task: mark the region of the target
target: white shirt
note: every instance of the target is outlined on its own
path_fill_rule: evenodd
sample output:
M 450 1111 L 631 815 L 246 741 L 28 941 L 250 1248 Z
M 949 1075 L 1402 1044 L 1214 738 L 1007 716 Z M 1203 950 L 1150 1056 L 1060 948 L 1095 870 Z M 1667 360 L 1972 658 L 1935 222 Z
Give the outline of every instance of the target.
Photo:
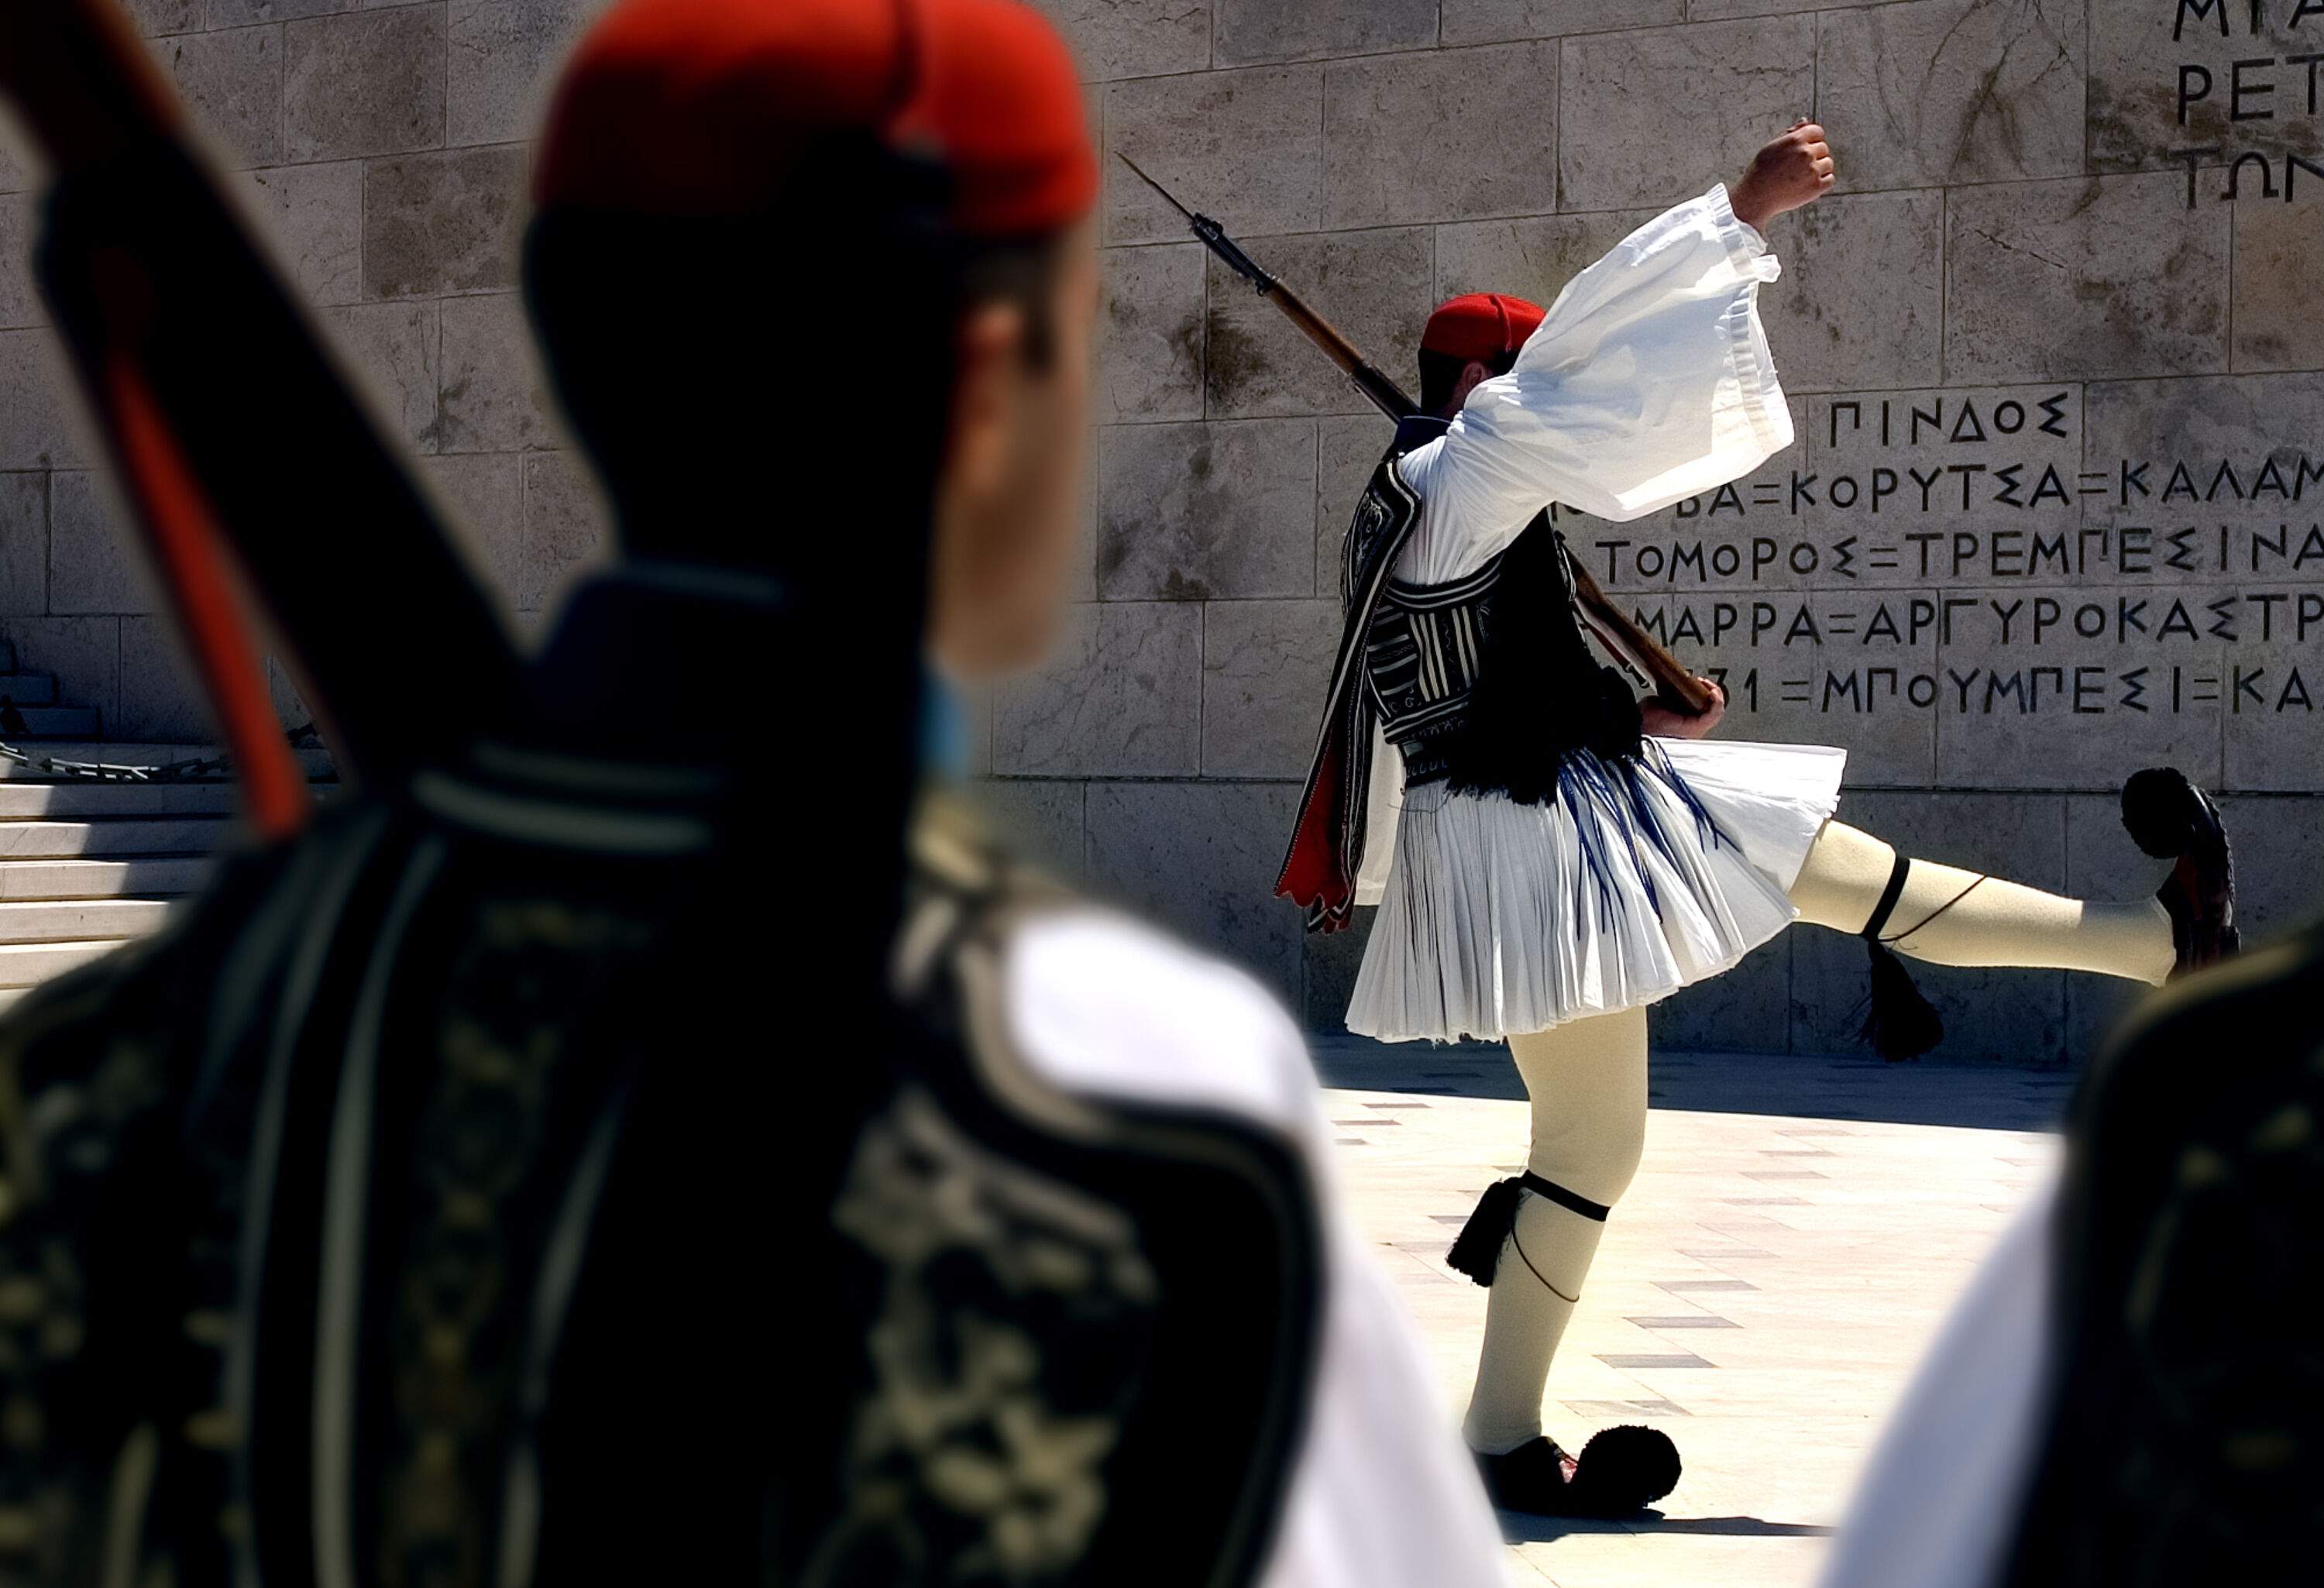
M 1479 383 L 1444 435 L 1405 457 L 1399 472 L 1421 500 L 1420 517 L 1394 571 L 1404 582 L 1433 586 L 1466 576 L 1502 551 L 1553 502 L 1614 522 L 1637 519 L 1748 475 L 1794 440 L 1793 424 L 1757 308 L 1757 290 L 1782 274 L 1761 234 L 1735 217 L 1723 184 L 1647 223 L 1564 286 L 1507 374 Z M 1365 852 L 1356 901 L 1379 903 L 1388 873 L 1404 780 L 1401 758 L 1376 730 Z
M 1400 473 L 1423 503 L 1420 521 L 1396 569 L 1399 579 L 1430 585 L 1461 577 L 1500 552 L 1552 502 L 1612 522 L 1634 520 L 1745 475 L 1793 441 L 1793 426 L 1757 309 L 1757 289 L 1782 273 L 1759 233 L 1735 218 L 1723 184 L 1645 225 L 1563 287 L 1508 374 L 1478 384 L 1445 435 L 1406 457 Z
M 1019 1051 L 1051 1085 L 1084 1095 L 1219 1109 L 1275 1130 L 1298 1150 L 1316 1189 L 1325 1237 L 1323 1318 L 1314 1398 L 1271 1563 L 1261 1581 L 1271 1588 L 1497 1588 L 1504 1582 L 1499 1530 L 1471 1459 L 1436 1395 L 1415 1327 L 1350 1221 L 1337 1183 L 1320 1094 L 1304 1041 L 1286 1011 L 1251 978 L 1129 920 L 1091 909 L 1040 917 L 1018 928 L 1009 945 L 1005 993 Z

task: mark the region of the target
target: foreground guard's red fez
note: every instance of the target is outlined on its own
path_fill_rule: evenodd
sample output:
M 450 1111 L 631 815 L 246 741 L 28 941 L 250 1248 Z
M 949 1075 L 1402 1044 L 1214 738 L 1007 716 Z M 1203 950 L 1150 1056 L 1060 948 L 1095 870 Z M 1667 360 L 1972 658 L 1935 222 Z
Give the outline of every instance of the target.
M 1499 294 L 1470 294 L 1454 298 L 1438 308 L 1428 319 L 1422 343 L 1424 351 L 1490 365 L 1521 349 L 1542 322 L 1546 311 L 1541 307 L 1523 300 Z
M 578 44 L 555 91 L 535 181 L 538 201 L 673 217 L 718 217 L 747 215 L 779 203 L 798 162 L 829 133 L 866 130 L 900 149 L 939 156 L 954 177 L 952 225 L 965 235 L 1001 237 L 1051 232 L 1081 218 L 1093 207 L 1100 180 L 1070 51 L 1047 21 L 1017 0 L 620 0 Z

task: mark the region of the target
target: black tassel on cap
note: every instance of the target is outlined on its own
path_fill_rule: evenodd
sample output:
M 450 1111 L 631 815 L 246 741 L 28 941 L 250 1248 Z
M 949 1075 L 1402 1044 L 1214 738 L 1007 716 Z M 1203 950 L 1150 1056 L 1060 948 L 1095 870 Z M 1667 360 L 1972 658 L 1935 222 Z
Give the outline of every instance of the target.
M 1920 991 L 1896 956 L 1877 938 L 1867 938 L 1870 960 L 1869 1009 L 1859 1036 L 1886 1060 L 1894 1063 L 1916 1058 L 1933 1049 L 1943 1039 L 1944 1029 L 1941 1015 Z
M 1492 1284 L 1502 1249 L 1512 1231 L 1522 1191 L 1522 1180 L 1514 1177 L 1492 1184 L 1481 1196 L 1479 1204 L 1449 1251 L 1447 1264 L 1486 1288 Z

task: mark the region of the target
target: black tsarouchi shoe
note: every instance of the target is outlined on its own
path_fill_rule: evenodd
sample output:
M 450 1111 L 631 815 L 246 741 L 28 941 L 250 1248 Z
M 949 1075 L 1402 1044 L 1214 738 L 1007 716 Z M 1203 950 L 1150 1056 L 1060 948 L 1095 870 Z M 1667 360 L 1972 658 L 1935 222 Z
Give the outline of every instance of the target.
M 2173 978 L 2233 956 L 2240 950 L 2240 934 L 2235 921 L 2235 883 L 2232 854 L 2217 805 L 2176 768 L 2153 768 L 2135 773 L 2123 787 L 2122 806 L 2124 825 L 2144 853 L 2176 863 L 2156 895 L 2170 914 L 2177 955 Z
M 1672 1491 L 1683 1470 L 1674 1444 L 1662 1432 L 1637 1425 L 1602 1430 L 1585 1445 L 1579 1458 L 1570 1456 L 1552 1440 L 1540 1436 L 1504 1454 L 1477 1454 L 1477 1462 L 1490 1499 L 1501 1509 L 1550 1516 L 1613 1519 L 1633 1516 Z

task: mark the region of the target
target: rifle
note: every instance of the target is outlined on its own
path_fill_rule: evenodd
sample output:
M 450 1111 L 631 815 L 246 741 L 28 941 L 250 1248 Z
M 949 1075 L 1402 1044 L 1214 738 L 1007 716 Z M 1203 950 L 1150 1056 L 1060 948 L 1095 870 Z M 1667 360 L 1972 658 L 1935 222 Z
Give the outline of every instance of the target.
M 1196 238 L 1263 297 L 1273 303 L 1348 376 L 1363 394 L 1392 420 L 1399 422 L 1420 412 L 1419 405 L 1357 349 L 1351 341 L 1242 250 L 1213 218 L 1191 210 L 1126 155 L 1117 151 L 1118 157 L 1187 220 Z M 1703 714 L 1713 698 L 1703 683 L 1611 600 L 1578 562 L 1568 559 L 1575 599 L 1587 626 L 1607 650 L 1670 708 L 1692 716 Z
M 1225 233 L 1218 221 L 1190 210 L 1125 154 L 1117 156 L 1188 221 L 1196 237 L 1261 296 L 1270 300 L 1350 377 L 1359 390 L 1390 419 L 1398 421 L 1419 412 L 1418 405 L 1388 376 L 1364 358 L 1351 342 L 1278 280 L 1250 258 Z

